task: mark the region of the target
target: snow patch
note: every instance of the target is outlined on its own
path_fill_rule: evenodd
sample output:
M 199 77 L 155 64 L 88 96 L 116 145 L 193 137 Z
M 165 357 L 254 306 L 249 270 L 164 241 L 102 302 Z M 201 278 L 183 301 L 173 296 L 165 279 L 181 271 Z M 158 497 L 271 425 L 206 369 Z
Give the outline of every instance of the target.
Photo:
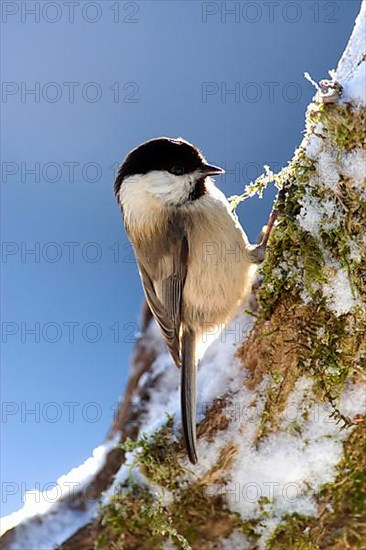
M 22 522 L 20 531 L 14 543 L 7 547 L 8 550 L 28 550 L 33 547 L 39 550 L 48 550 L 61 543 L 89 521 L 95 512 L 96 506 L 95 501 L 89 501 L 86 510 L 78 512 L 74 509 L 69 508 L 73 495 L 83 491 L 98 471 L 102 469 L 109 451 L 113 449 L 118 442 L 119 435 L 94 449 L 91 457 L 78 467 L 74 468 L 67 474 L 60 477 L 53 488 L 48 491 L 40 492 L 36 490 L 28 491 L 25 495 L 25 499 L 23 508 L 1 519 L 1 532 L 4 533 Z M 39 521 L 33 521 L 39 517 Z
M 229 537 L 220 540 L 218 548 L 222 550 L 249 550 L 252 546 L 242 532 L 236 530 L 231 533 Z
M 334 190 L 338 183 L 340 179 L 339 171 L 339 167 L 334 153 L 325 150 L 318 156 L 317 167 L 317 171 L 320 179 L 320 183 L 332 190 Z
M 349 384 L 345 389 L 341 397 L 340 406 L 341 413 L 351 419 L 360 414 L 366 417 L 366 379 L 362 383 L 354 384 Z
M 342 101 L 352 101 L 361 106 L 366 105 L 365 88 L 365 55 L 366 17 L 366 2 L 363 0 L 361 3 L 361 8 L 354 27 L 351 37 L 338 65 L 335 78 L 343 87 L 343 92 Z
M 348 313 L 358 304 L 353 295 L 348 275 L 347 269 L 338 267 L 337 272 L 333 275 L 329 276 L 327 284 L 323 285 L 323 295 L 326 296 L 328 308 L 337 316 Z
M 305 196 L 301 201 L 302 206 L 300 212 L 297 217 L 297 220 L 301 228 L 310 233 L 312 236 L 317 237 L 319 233 L 320 225 L 322 218 L 321 210 L 319 202 L 314 198 L 310 196 Z
M 234 356 L 253 327 L 254 317 L 240 313 L 229 325 L 208 336 L 211 340 L 216 337 L 215 341 L 208 347 L 200 365 L 197 378 L 197 410 L 198 420 L 201 420 L 214 400 L 227 393 L 234 391 L 243 384 L 243 371 L 240 361 Z M 176 367 L 167 351 L 163 348 L 153 364 L 149 377 L 156 381 L 150 395 L 150 402 L 148 411 L 142 416 L 140 433 L 152 433 L 161 427 L 166 421 L 166 414 L 172 415 L 176 420 L 180 419 L 180 398 L 179 394 L 180 372 Z M 177 423 L 175 426 L 178 432 Z
M 361 107 L 366 106 L 366 62 L 363 60 L 353 73 L 351 78 L 345 81 L 343 85 L 342 102 L 348 102 L 352 101 Z
M 297 513 L 303 515 L 317 516 L 317 504 L 316 497 L 323 485 L 334 480 L 337 472 L 336 468 L 343 454 L 343 442 L 348 436 L 347 430 L 341 431 L 335 420 L 331 418 L 332 409 L 328 403 L 316 403 L 312 391 L 312 380 L 304 376 L 298 380 L 282 416 L 281 427 L 283 431 L 270 434 L 260 442 L 258 447 L 253 446 L 253 433 L 250 429 L 245 431 L 240 438 L 236 438 L 239 449 L 230 470 L 231 477 L 224 489 L 223 494 L 230 510 L 239 513 L 243 520 L 259 518 L 260 522 L 257 533 L 262 536 L 258 544 L 258 549 L 264 549 L 268 538 L 288 514 Z M 351 387 L 344 391 L 341 401 L 340 410 L 351 417 L 364 411 L 365 384 Z
M 323 147 L 323 140 L 319 137 L 316 135 L 312 134 L 309 138 L 306 145 L 305 149 L 307 155 L 310 159 L 315 160 L 317 159 Z
M 353 187 L 362 200 L 366 200 L 366 151 L 360 148 L 351 151 L 343 153 L 340 158 L 340 171 L 343 176 L 349 178 Z
M 340 212 L 335 201 L 330 198 L 325 199 L 320 202 L 317 198 L 310 195 L 307 195 L 299 201 L 302 206 L 300 212 L 297 217 L 297 220 L 301 228 L 310 233 L 313 237 L 318 238 L 320 230 L 328 231 L 338 227 L 340 220 Z

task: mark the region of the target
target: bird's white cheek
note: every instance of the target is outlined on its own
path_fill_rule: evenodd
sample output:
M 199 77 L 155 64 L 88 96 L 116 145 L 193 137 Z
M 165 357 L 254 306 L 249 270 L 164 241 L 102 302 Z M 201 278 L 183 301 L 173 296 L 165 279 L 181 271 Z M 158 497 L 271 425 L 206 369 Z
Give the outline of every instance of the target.
M 119 192 L 118 198 L 123 210 L 125 224 L 127 229 L 133 233 L 141 234 L 144 233 L 151 233 L 158 217 L 161 213 L 161 203 L 150 194 L 146 187 L 146 182 L 143 181 L 143 176 L 139 175 L 135 175 L 125 179 Z
M 118 198 L 123 209 L 125 225 L 132 239 L 137 238 L 152 238 L 154 234 L 159 226 L 164 226 L 164 221 L 174 205 L 179 204 L 185 201 L 190 192 L 191 187 L 191 183 L 188 177 L 180 176 L 175 176 L 166 172 L 157 171 L 144 175 L 136 175 L 126 178 L 123 183 L 119 192 Z
M 178 205 L 184 202 L 188 197 L 194 183 L 191 175 L 187 175 L 177 176 L 165 171 L 153 171 L 146 175 L 141 180 L 142 185 L 146 190 L 146 192 L 150 193 L 152 197 L 160 201 L 167 206 Z
M 194 185 L 194 178 L 190 175 L 177 176 L 164 171 L 152 171 L 147 174 L 141 175 L 136 175 L 126 178 L 121 187 L 119 194 L 119 199 L 125 213 L 129 216 L 138 214 L 144 216 L 146 210 L 155 210 L 167 206 L 179 205 L 186 201 Z

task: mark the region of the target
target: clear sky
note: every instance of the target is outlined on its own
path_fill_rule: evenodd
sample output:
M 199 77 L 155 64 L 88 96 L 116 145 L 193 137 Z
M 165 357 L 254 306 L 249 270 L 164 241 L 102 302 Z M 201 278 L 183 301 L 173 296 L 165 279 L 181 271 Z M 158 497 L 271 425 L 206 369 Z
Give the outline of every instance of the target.
M 130 149 L 146 139 L 162 135 L 181 136 L 197 144 L 211 163 L 222 165 L 230 172 L 216 181 L 227 195 L 242 193 L 244 186 L 259 174 L 264 163 L 277 170 L 288 162 L 302 137 L 305 109 L 314 92 L 302 75 L 307 70 L 315 80 L 327 77 L 327 70 L 334 68 L 351 32 L 360 1 L 241 2 L 159 1 L 125 2 L 112 1 L 82 2 L 2 2 L 2 241 L 2 483 L 1 514 L 20 508 L 24 490 L 45 489 L 64 473 L 87 458 L 93 448 L 103 441 L 128 375 L 129 359 L 138 329 L 142 290 L 112 191 L 114 169 Z M 240 219 L 251 240 L 255 240 L 268 215 L 274 194 L 271 188 L 262 200 L 252 199 L 238 208 Z

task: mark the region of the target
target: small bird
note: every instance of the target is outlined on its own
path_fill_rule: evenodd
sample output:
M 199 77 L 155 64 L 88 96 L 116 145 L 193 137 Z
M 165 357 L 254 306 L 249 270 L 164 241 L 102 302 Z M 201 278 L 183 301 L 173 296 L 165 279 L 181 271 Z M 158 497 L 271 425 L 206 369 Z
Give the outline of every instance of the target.
M 217 188 L 211 176 L 225 173 L 223 169 L 209 164 L 196 146 L 181 138 L 160 137 L 144 142 L 129 153 L 120 167 L 114 185 L 114 192 L 121 207 L 126 231 L 133 247 L 148 305 L 160 328 L 169 352 L 176 365 L 181 368 L 181 396 L 182 428 L 186 449 L 191 463 L 197 463 L 196 433 L 196 377 L 199 349 L 205 335 L 215 327 L 222 327 L 233 315 L 250 290 L 251 279 L 250 274 L 251 266 L 263 260 L 267 241 L 266 235 L 257 245 L 250 245 L 246 235 L 223 193 Z

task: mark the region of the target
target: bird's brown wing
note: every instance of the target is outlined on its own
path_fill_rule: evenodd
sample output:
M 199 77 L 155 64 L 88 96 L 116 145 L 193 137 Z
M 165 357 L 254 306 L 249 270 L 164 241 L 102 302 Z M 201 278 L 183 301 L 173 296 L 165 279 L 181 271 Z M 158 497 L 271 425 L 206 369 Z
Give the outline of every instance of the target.
M 187 272 L 188 254 L 188 241 L 185 235 L 174 236 L 170 235 L 161 246 L 155 246 L 156 251 L 160 250 L 160 255 L 152 252 L 148 259 L 142 256 L 136 248 L 135 251 L 141 278 L 148 304 L 162 332 L 165 341 L 175 363 L 179 366 L 181 362 L 181 355 L 180 336 L 182 301 L 183 290 Z

